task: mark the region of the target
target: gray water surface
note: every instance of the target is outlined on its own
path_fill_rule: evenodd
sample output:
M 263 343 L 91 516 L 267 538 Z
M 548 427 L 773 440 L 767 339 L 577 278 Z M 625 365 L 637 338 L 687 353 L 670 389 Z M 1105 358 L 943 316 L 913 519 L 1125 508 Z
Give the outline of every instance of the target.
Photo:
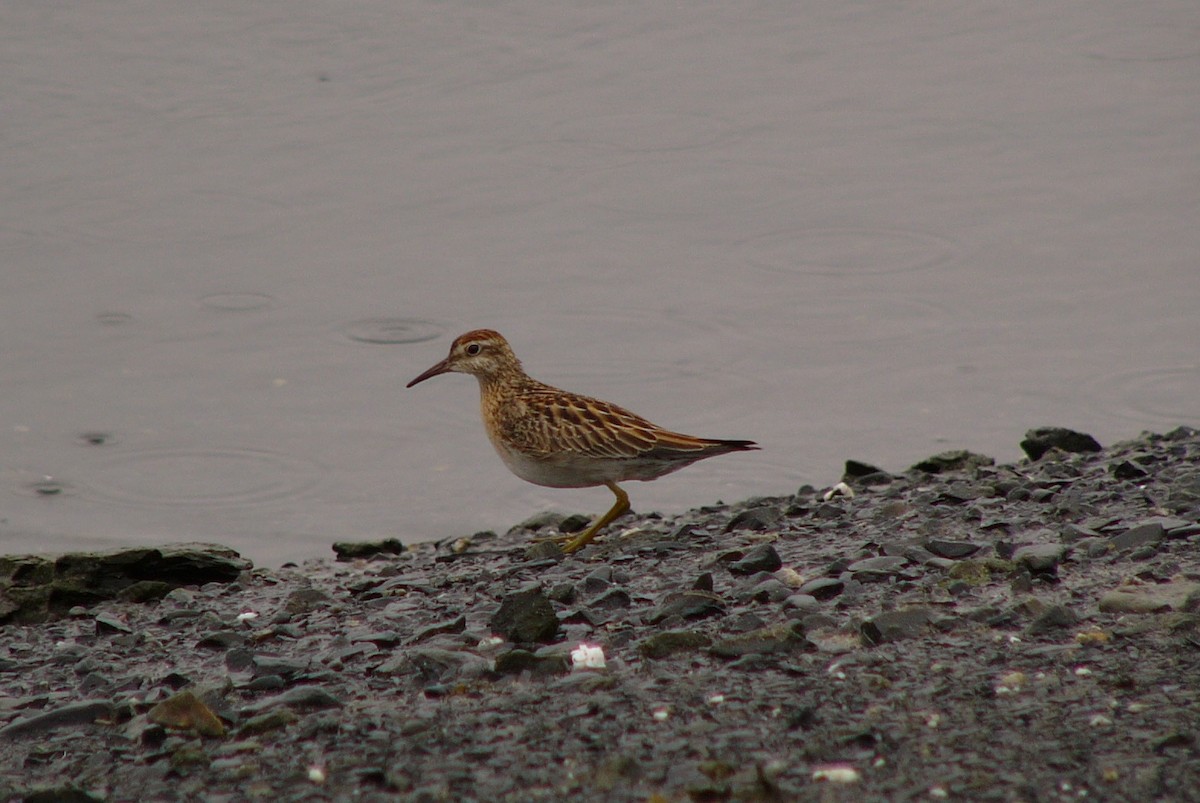
M 608 490 L 555 491 L 526 484 L 506 472 L 481 433 L 474 380 L 451 374 L 406 391 L 402 385 L 444 355 L 455 334 L 484 325 L 504 332 L 536 378 L 621 403 L 663 425 L 701 436 L 757 439 L 764 451 L 710 460 L 654 483 L 629 485 L 635 509 L 667 511 L 837 481 L 846 457 L 897 470 L 944 448 L 968 448 L 1011 461 L 1028 426 L 1064 424 L 1108 441 L 1200 421 L 1200 11 L 1193 0 L 1136 2 L 626 4 L 311 2 L 144 3 L 0 3 L 0 552 L 57 550 L 193 539 L 219 540 L 266 564 L 327 554 L 330 540 L 396 537 L 411 541 L 506 527 L 545 507 L 600 513 L 612 503 Z

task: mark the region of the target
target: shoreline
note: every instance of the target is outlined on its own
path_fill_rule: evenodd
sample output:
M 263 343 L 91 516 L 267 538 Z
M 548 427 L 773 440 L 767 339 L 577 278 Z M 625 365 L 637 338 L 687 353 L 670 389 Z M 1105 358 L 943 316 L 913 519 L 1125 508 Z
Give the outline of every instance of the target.
M 575 557 L 533 538 L 587 522 L 546 513 L 508 532 L 358 551 L 353 559 L 256 570 L 227 549 L 125 550 L 103 571 L 92 561 L 0 561 L 0 725 L 0 799 L 28 799 L 38 789 L 65 799 L 256 798 L 450 800 L 844 800 L 909 798 L 990 800 L 1185 799 L 1200 786 L 1200 689 L 1200 434 L 1185 427 L 1100 448 L 1080 433 L 1055 432 L 1045 449 L 1027 437 L 1030 459 L 1002 466 L 971 453 L 943 453 L 895 476 L 849 460 L 843 486 L 701 508 L 678 515 L 628 514 Z M 47 622 L 16 624 L 14 594 L 37 600 L 42 581 Z M 111 600 L 63 591 L 66 577 L 103 587 Z

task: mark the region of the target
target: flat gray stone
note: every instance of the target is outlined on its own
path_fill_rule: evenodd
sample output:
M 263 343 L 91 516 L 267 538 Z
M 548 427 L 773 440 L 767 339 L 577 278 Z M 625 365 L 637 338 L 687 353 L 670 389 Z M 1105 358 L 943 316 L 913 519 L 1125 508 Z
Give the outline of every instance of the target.
M 1099 600 L 1099 608 L 1101 612 L 1143 614 L 1170 611 L 1194 611 L 1200 609 L 1200 583 L 1181 580 L 1174 580 L 1169 583 L 1122 586 L 1104 593 Z

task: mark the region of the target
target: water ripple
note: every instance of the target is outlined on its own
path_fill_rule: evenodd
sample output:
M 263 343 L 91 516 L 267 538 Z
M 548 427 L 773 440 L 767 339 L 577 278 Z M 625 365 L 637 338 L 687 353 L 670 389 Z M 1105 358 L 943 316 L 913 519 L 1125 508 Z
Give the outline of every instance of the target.
M 1194 424 L 1200 421 L 1200 365 L 1184 366 L 1161 366 L 1102 376 L 1093 381 L 1088 396 L 1096 402 L 1102 402 L 1105 411 L 1127 419 L 1141 420 L 1152 419 L 1169 425 Z M 1115 404 L 1115 408 L 1107 405 L 1109 399 Z
M 957 243 L 947 238 L 920 230 L 869 228 L 814 228 L 770 232 L 741 242 L 748 263 L 771 271 L 833 276 L 852 275 L 872 275 L 911 272 L 943 265 L 951 260 L 958 251 Z
M 427 320 L 398 317 L 380 317 L 363 319 L 350 322 L 340 327 L 341 333 L 350 339 L 360 342 L 374 344 L 405 344 L 418 343 L 435 339 L 443 335 L 445 327 Z
M 260 504 L 298 495 L 315 485 L 320 480 L 321 468 L 313 462 L 292 456 L 264 450 L 237 448 L 168 448 L 122 454 L 101 465 L 98 471 L 99 480 L 89 484 L 85 492 L 89 496 L 134 506 L 203 507 L 217 506 L 226 507 Z

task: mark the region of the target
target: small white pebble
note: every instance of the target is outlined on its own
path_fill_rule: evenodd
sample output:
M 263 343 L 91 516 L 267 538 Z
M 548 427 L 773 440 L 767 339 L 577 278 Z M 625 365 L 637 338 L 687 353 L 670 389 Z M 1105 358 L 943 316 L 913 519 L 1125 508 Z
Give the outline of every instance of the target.
M 708 698 L 707 702 L 712 705 L 719 705 L 725 702 L 725 696 L 722 694 L 713 694 Z
M 249 611 L 245 611 L 238 614 L 236 619 L 240 624 L 250 620 L 256 619 L 259 615 L 257 612 Z
M 831 783 L 857 783 L 861 778 L 860 773 L 855 769 L 847 765 L 831 765 L 817 769 L 813 773 L 811 778 L 815 781 L 825 781 Z
M 1008 643 L 1014 645 L 1022 643 L 1022 639 L 1019 637 L 1011 634 L 1008 638 Z
M 931 713 L 926 719 L 926 725 L 928 728 L 935 729 L 939 727 L 940 723 L 940 714 L 936 713 Z
M 1073 673 L 1077 676 L 1087 676 L 1092 674 L 1092 670 L 1090 668 L 1081 666 L 1076 668 Z
M 1019 671 L 1015 671 L 1006 674 L 999 679 L 996 689 L 996 694 L 1014 693 L 1020 690 L 1027 683 L 1028 679 L 1026 675 Z
M 1089 720 L 1089 724 L 1094 727 L 1104 727 L 1113 724 L 1113 720 L 1110 718 L 1102 714 L 1096 714 Z
M 652 717 L 657 721 L 666 721 L 670 715 L 669 710 L 665 707 L 656 707 L 652 713 Z
M 855 493 L 850 486 L 843 482 L 839 482 L 827 491 L 823 496 L 824 501 L 829 501 L 834 498 L 840 496 L 848 498 L 855 498 Z
M 1134 713 L 1140 713 L 1145 711 L 1149 708 L 1149 704 L 1134 702 L 1127 705 L 1127 711 Z
M 604 669 L 606 665 L 605 656 L 602 647 L 580 643 L 579 647 L 571 652 L 572 664 L 573 671 L 593 669 Z
M 504 643 L 504 638 L 497 636 L 492 636 L 481 639 L 477 647 L 484 650 L 500 645 Z
M 317 765 L 310 765 L 307 772 L 309 782 L 317 784 L 323 784 L 326 779 L 326 774 L 323 768 Z
M 936 799 L 949 799 L 949 792 L 945 787 L 939 786 L 929 788 L 929 796 Z
M 775 572 L 776 577 L 783 583 L 791 588 L 797 588 L 804 584 L 805 580 L 801 574 L 791 567 L 783 567 Z

